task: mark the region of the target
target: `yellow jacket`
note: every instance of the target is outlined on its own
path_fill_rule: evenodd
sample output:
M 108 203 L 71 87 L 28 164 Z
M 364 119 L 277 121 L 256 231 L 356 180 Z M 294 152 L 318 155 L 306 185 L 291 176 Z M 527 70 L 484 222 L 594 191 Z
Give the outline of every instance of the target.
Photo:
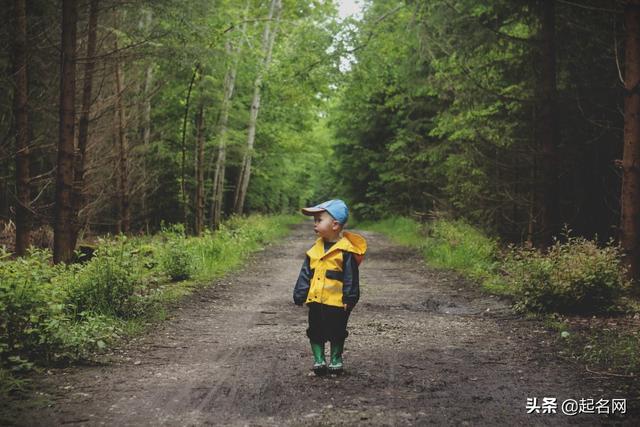
M 325 244 L 322 238 L 317 239 L 313 247 L 306 252 L 307 256 L 294 289 L 294 300 L 295 304 L 310 303 L 319 303 L 332 306 L 341 307 L 345 304 L 353 307 L 359 299 L 359 282 L 358 265 L 362 260 L 367 248 L 366 240 L 360 235 L 345 231 L 342 238 L 334 244 L 325 252 Z

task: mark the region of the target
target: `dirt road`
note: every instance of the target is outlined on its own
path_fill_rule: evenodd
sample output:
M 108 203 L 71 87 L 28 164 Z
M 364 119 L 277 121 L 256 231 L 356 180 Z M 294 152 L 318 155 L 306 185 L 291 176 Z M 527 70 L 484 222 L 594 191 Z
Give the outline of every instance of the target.
M 378 234 L 364 233 L 371 248 L 361 269 L 362 299 L 352 314 L 345 354 L 345 376 L 321 379 L 309 373 L 312 360 L 305 333 L 306 309 L 292 305 L 291 294 L 305 251 L 315 238 L 309 224 L 297 226 L 289 237 L 254 256 L 245 268 L 182 302 L 171 320 L 119 350 L 103 366 L 77 367 L 54 372 L 41 382 L 42 392 L 54 405 L 21 416 L 18 424 L 25 425 L 339 425 L 518 425 L 599 425 L 606 422 L 633 425 L 639 414 L 630 414 L 632 402 L 627 402 L 627 414 L 614 417 L 595 414 L 563 415 L 560 406 L 567 399 L 627 398 L 619 393 L 611 379 L 587 373 L 583 367 L 569 364 L 556 357 L 552 337 L 539 323 L 515 317 L 506 304 L 473 291 L 473 286 L 448 273 L 435 272 L 425 267 L 416 253 L 393 244 Z M 556 398 L 557 414 L 527 414 L 527 398 L 537 398 L 540 404 L 543 397 Z

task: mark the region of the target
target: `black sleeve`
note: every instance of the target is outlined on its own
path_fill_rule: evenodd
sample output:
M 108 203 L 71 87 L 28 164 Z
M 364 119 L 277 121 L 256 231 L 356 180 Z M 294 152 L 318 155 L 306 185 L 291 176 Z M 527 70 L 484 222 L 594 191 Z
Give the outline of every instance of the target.
M 355 306 L 358 301 L 360 296 L 359 281 L 359 270 L 357 262 L 354 255 L 351 252 L 343 251 L 343 273 L 344 277 L 343 282 L 343 304 L 347 304 L 351 307 Z
M 305 301 L 307 297 L 310 287 L 310 283 L 313 273 L 310 267 L 310 260 L 308 255 L 307 255 L 303 264 L 293 291 L 293 300 L 296 305 L 302 305 Z

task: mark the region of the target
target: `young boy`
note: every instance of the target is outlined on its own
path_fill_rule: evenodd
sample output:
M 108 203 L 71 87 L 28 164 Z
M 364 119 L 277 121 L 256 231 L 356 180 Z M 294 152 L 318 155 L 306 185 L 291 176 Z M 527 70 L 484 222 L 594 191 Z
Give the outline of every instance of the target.
M 318 237 L 313 247 L 308 251 L 293 292 L 294 303 L 300 306 L 305 302 L 309 309 L 307 336 L 309 337 L 314 358 L 313 369 L 316 375 L 323 375 L 327 373 L 324 350 L 326 341 L 331 343 L 329 372 L 337 374 L 341 373 L 343 368 L 342 354 L 345 340 L 348 335 L 346 328 L 349 316 L 359 298 L 359 273 L 358 266 L 362 260 L 367 248 L 365 239 L 356 233 L 341 232 L 348 218 L 348 209 L 344 201 L 335 199 L 328 201 L 313 207 L 301 209 L 305 215 L 314 216 L 314 230 Z

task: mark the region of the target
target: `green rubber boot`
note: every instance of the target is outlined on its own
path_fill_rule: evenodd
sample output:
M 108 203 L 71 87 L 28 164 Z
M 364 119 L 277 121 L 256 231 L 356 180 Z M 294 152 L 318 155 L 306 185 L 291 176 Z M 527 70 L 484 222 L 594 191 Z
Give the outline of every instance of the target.
M 342 355 L 344 347 L 344 341 L 339 342 L 331 342 L 331 358 L 330 363 L 328 367 L 329 368 L 329 372 L 334 374 L 338 374 L 342 373 L 343 369 L 343 364 Z
M 314 359 L 313 372 L 314 370 L 315 375 L 321 376 L 326 374 L 327 370 L 327 367 L 325 359 L 324 350 L 324 343 L 322 344 L 311 341 L 311 348 L 313 353 Z

